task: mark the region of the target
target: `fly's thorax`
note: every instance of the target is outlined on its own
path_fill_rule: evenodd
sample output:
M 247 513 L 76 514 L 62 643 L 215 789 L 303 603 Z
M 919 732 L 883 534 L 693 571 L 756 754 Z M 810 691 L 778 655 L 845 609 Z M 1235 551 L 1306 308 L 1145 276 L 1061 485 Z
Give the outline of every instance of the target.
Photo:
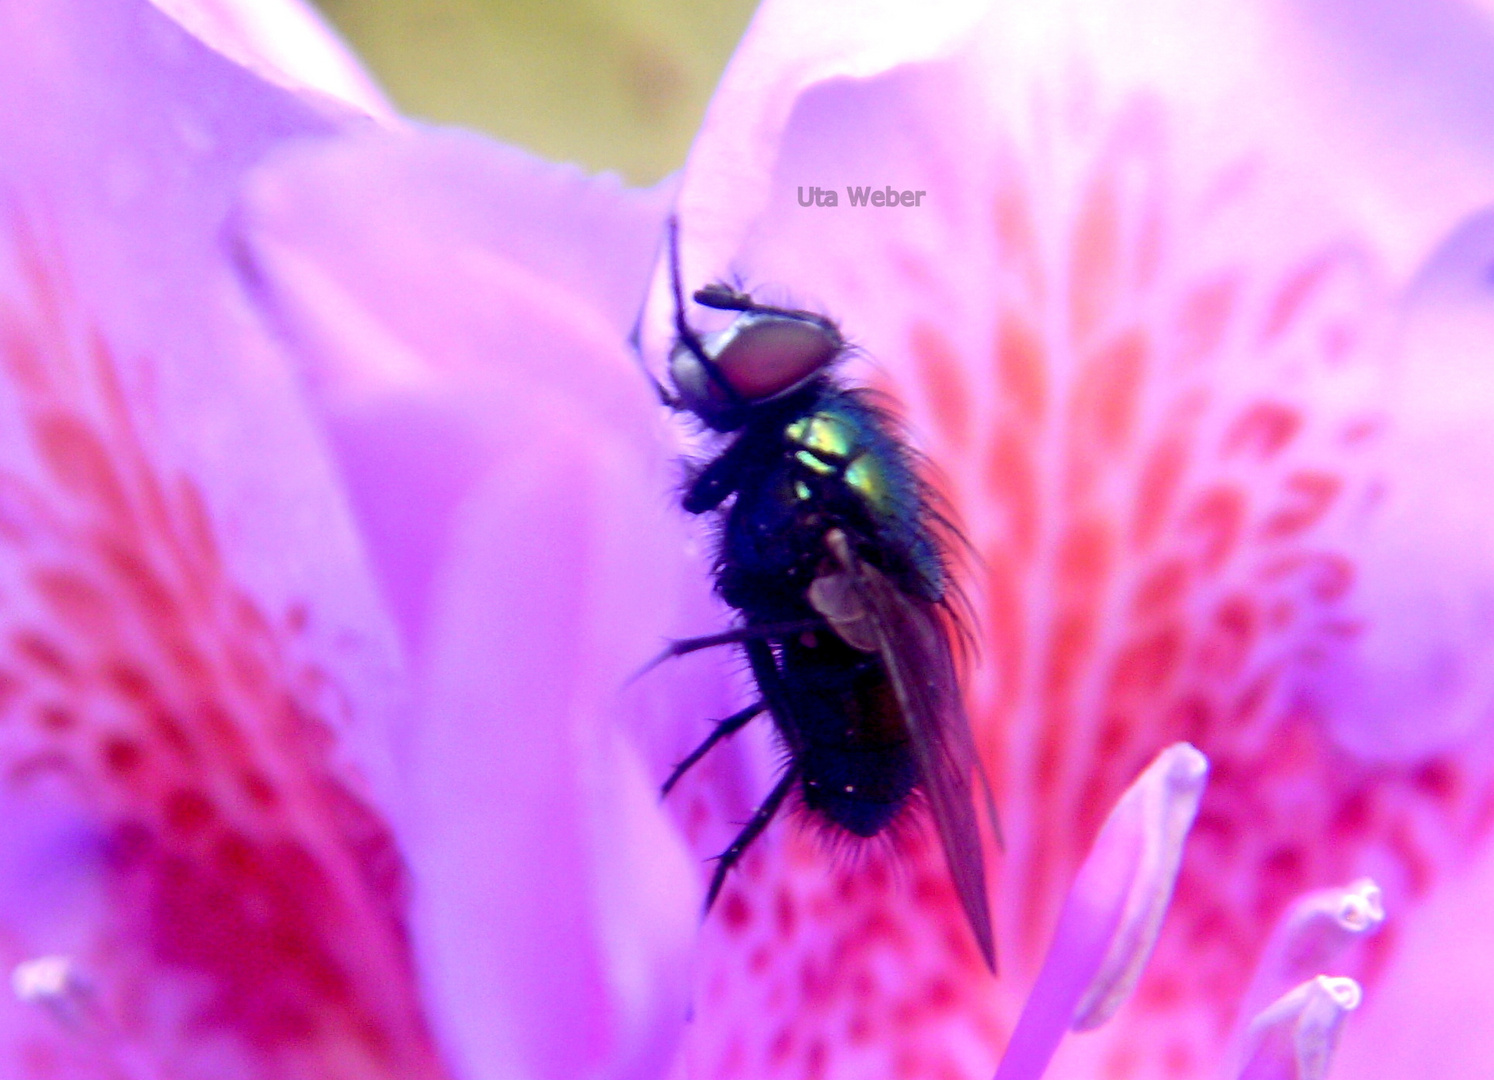
M 889 485 L 887 452 L 878 453 L 877 439 L 869 438 L 864 422 L 847 411 L 831 407 L 819 410 L 793 420 L 784 428 L 784 439 L 798 465 L 810 475 L 797 478 L 794 495 L 802 501 L 815 498 L 815 478 L 833 479 L 864 504 L 869 517 L 880 518 L 889 513 Z
M 825 382 L 808 387 L 752 417 L 728 452 L 734 463 L 731 472 L 735 501 L 726 509 L 717 584 L 726 602 L 746 611 L 790 598 L 800 605 L 828 556 L 825 537 L 834 528 L 852 537 L 859 555 L 911 593 L 936 602 L 942 595 L 944 576 L 937 545 L 929 532 L 927 500 L 908 451 L 885 416 L 858 393 Z

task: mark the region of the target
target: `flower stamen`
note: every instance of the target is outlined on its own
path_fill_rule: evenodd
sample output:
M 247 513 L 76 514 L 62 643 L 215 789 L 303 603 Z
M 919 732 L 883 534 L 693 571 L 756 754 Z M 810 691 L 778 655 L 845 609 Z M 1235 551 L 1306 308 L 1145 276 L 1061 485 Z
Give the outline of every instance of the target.
M 1358 983 L 1350 978 L 1319 975 L 1302 983 L 1259 1014 L 1251 1024 L 1247 1038 L 1250 1049 L 1238 1080 L 1322 1080 L 1326 1077 L 1344 1017 L 1360 1005 L 1362 993 Z
M 1122 796 L 1106 820 L 1069 893 L 1057 925 L 1052 944 L 996 1075 L 997 1080 L 1019 1080 L 1041 1076 L 1066 1030 L 1091 1030 L 1109 1019 L 1132 992 L 1151 952 L 1173 891 L 1184 843 L 1195 817 L 1208 772 L 1208 760 L 1192 746 L 1181 742 L 1164 750 Z

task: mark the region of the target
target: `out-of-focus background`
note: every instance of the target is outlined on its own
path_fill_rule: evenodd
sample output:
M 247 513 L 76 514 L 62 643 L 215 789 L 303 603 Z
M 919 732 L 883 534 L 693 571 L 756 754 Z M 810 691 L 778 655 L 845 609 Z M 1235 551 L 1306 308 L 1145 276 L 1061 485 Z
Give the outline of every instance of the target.
M 573 161 L 593 171 L 614 170 L 638 185 L 652 183 L 681 165 L 716 82 L 751 15 L 757 0 L 314 0 L 360 55 L 404 113 L 427 120 L 476 128 L 556 160 Z

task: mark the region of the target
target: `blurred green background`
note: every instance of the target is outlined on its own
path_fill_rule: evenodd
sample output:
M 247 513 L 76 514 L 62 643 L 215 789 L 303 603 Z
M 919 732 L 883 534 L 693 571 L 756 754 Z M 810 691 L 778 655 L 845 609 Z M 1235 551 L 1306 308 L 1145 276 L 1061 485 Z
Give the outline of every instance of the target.
M 635 183 L 651 183 L 681 165 L 716 82 L 755 7 L 755 0 L 579 0 L 547 3 L 542 0 L 316 0 L 405 113 L 425 119 L 477 128 L 556 160 L 574 161 L 592 170 L 614 169 Z

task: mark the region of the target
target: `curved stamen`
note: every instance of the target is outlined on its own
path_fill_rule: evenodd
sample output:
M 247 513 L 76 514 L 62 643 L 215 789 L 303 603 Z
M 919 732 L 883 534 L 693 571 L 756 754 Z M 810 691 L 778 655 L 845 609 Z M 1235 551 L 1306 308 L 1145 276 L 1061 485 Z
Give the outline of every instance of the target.
M 1108 1020 L 1130 994 L 1150 954 L 1173 891 L 1184 842 L 1194 819 L 1207 777 L 1208 760 L 1192 746 L 1180 742 L 1163 751 L 1122 796 L 1106 820 L 1066 899 L 1052 944 L 996 1074 L 996 1080 L 1034 1080 L 1041 1076 L 1065 1032 L 1093 1029 Z
M 1347 1013 L 1357 1008 L 1363 998 L 1360 986 L 1353 979 L 1320 975 L 1294 988 L 1257 1016 L 1250 1026 L 1250 1049 L 1244 1065 L 1238 1074 L 1239 1080 L 1322 1080 L 1326 1077 L 1342 1023 Z

